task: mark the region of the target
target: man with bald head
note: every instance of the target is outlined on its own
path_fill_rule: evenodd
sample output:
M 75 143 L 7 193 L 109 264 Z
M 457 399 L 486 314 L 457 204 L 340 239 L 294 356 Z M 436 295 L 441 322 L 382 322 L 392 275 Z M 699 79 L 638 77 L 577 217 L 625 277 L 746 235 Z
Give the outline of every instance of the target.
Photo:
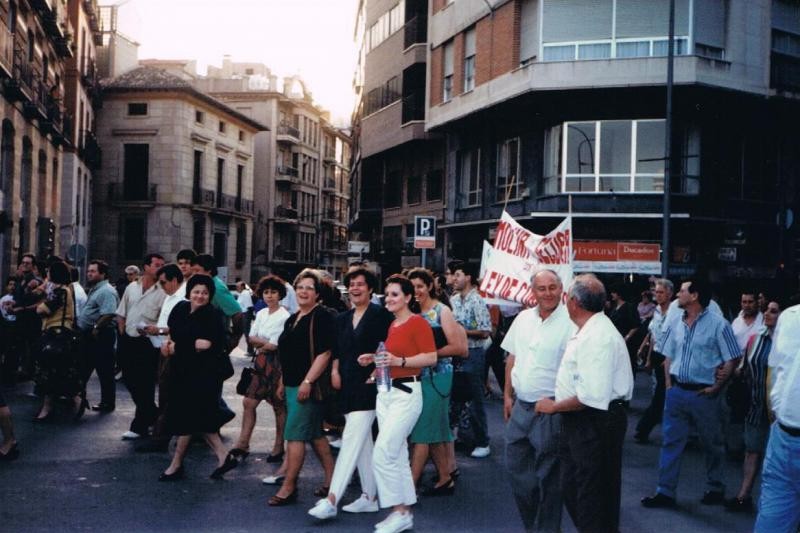
M 568 340 L 576 329 L 561 301 L 563 286 L 559 276 L 553 270 L 541 270 L 531 278 L 537 305 L 518 314 L 503 341 L 502 348 L 508 353 L 504 391 L 504 417 L 507 422 L 505 431 L 506 447 L 506 465 L 516 503 L 526 531 L 560 531 L 562 502 L 559 480 L 558 445 L 561 423 L 560 415 L 535 413 L 536 400 L 543 397 L 554 398 L 556 375 Z
M 594 275 L 587 274 L 575 277 L 569 292 L 566 307 L 570 317 L 577 327 L 577 332 L 568 340 L 556 378 L 555 399 L 543 398 L 536 402 L 536 412 L 549 414 L 562 413 L 562 433 L 559 446 L 561 488 L 565 505 L 578 531 L 617 532 L 619 528 L 622 450 L 627 423 L 626 408 L 633 392 L 633 378 L 626 343 L 613 324 L 603 312 L 606 296 L 604 285 Z

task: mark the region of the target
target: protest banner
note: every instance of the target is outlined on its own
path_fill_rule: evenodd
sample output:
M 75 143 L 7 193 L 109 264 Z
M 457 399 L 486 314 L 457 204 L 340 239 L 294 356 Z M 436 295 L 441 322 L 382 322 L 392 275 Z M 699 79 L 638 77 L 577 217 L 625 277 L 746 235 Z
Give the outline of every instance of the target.
M 521 226 L 508 213 L 504 211 L 501 217 L 493 247 L 489 253 L 484 254 L 486 264 L 481 267 L 483 274 L 480 290 L 486 297 L 531 306 L 535 304 L 535 298 L 531 284 L 531 276 L 537 269 L 544 268 L 552 269 L 559 275 L 566 286 L 572 278 L 572 237 L 571 218 L 567 217 L 552 231 L 545 235 L 538 235 Z

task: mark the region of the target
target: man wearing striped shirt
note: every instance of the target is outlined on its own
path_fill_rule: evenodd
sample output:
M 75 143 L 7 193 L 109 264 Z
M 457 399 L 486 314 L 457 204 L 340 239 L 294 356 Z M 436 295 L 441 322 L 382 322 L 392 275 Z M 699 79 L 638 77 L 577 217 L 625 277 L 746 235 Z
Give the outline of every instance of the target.
M 682 320 L 671 322 L 664 335 L 663 352 L 665 356 L 666 400 L 663 421 L 663 439 L 659 464 L 659 478 L 656 494 L 642 499 L 644 507 L 675 507 L 681 456 L 687 441 L 691 424 L 695 427 L 705 449 L 707 473 L 706 490 L 701 500 L 704 505 L 722 504 L 724 500 L 723 465 L 724 449 L 721 416 L 720 390 L 732 372 L 740 351 L 730 324 L 722 317 L 707 310 L 711 295 L 710 286 L 702 280 L 691 279 L 682 283 L 678 296 L 678 305 L 683 311 Z

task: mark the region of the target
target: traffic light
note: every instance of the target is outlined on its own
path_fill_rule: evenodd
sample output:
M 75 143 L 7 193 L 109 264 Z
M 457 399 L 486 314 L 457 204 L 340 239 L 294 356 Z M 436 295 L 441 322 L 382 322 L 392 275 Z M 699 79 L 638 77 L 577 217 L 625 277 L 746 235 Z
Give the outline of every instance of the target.
M 48 217 L 39 217 L 37 224 L 38 248 L 38 256 L 42 258 L 46 258 L 53 254 L 55 247 L 55 240 L 56 226 L 54 220 Z

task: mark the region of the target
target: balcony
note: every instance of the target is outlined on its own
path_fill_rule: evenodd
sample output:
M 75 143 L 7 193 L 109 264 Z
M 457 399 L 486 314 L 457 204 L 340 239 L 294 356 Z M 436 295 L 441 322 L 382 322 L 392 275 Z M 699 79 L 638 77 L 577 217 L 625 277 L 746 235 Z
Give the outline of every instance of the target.
M 425 120 L 425 94 L 423 90 L 422 92 L 414 93 L 403 98 L 402 101 L 402 124 L 414 121 Z
M 347 249 L 348 245 L 347 240 L 337 239 L 332 239 L 323 242 L 321 246 L 321 250 L 326 253 L 331 253 L 339 255 L 346 255 L 348 251 Z
M 280 165 L 276 167 L 275 178 L 276 182 L 295 183 L 299 183 L 299 174 L 298 169 L 292 167 Z
M 14 61 L 14 36 L 4 23 L 0 27 L 0 66 L 8 77 L 12 76 Z
M 193 202 L 196 207 L 212 208 L 215 207 L 215 191 L 195 186 L 193 189 Z
M 299 220 L 298 214 L 297 210 L 293 208 L 288 208 L 280 205 L 275 207 L 274 216 L 276 222 L 285 223 L 297 224 Z
M 141 207 L 153 207 L 157 203 L 158 197 L 156 184 L 141 184 L 136 182 L 132 182 L 127 184 L 119 183 L 108 183 L 107 200 L 110 205 L 117 207 L 127 208 L 132 206 Z
M 336 163 L 337 161 L 336 157 L 335 150 L 326 149 L 324 155 L 324 161 L 327 163 Z
M 323 192 L 336 192 L 336 182 L 335 178 L 331 177 L 325 177 L 323 180 Z
M 17 45 L 14 49 L 12 72 L 12 77 L 6 83 L 4 95 L 7 99 L 14 101 L 32 101 L 34 96 L 34 86 L 35 72 L 21 47 Z
M 300 134 L 299 129 L 295 127 L 288 124 L 280 124 L 277 129 L 277 142 L 286 142 L 296 144 L 300 144 Z
M 230 215 L 239 216 L 253 216 L 255 210 L 253 200 L 241 198 L 234 195 L 222 194 L 218 194 L 213 190 L 203 188 L 195 185 L 192 192 L 192 202 L 195 208 L 199 208 L 203 210 L 215 211 Z
M 407 49 L 415 44 L 424 43 L 427 41 L 427 15 L 423 14 L 420 14 L 407 21 L 404 27 L 404 48 Z
M 102 30 L 101 21 L 99 15 L 99 9 L 98 5 L 97 0 L 84 0 L 83 5 L 89 21 L 90 27 L 93 32 L 99 32 Z

